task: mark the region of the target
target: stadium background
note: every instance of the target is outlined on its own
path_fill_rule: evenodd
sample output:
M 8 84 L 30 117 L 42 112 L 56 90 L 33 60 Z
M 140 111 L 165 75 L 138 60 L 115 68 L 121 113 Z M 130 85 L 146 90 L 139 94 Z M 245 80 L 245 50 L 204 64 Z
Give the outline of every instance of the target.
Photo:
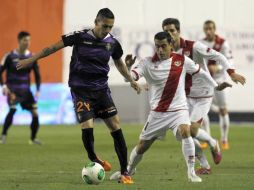
M 224 37 L 229 41 L 233 51 L 235 66 L 240 73 L 246 76 L 247 80 L 246 86 L 235 85 L 232 89 L 228 90 L 228 106 L 231 113 L 241 114 L 240 120 L 249 119 L 244 116 L 253 116 L 254 110 L 253 98 L 254 92 L 254 79 L 253 75 L 254 67 L 254 24 L 251 20 L 254 16 L 252 9 L 254 2 L 251 0 L 215 0 L 207 6 L 210 1 L 206 0 L 181 0 L 177 1 L 169 0 L 161 0 L 157 1 L 149 0 L 131 0 L 127 1 L 99 0 L 17 0 L 13 1 L 5 0 L 1 0 L 0 13 L 0 25 L 1 29 L 0 42 L 0 57 L 17 46 L 16 35 L 21 30 L 26 30 L 30 32 L 32 36 L 32 44 L 30 49 L 35 53 L 46 46 L 55 42 L 59 39 L 62 34 L 85 28 L 93 27 L 93 22 L 98 10 L 103 7 L 109 7 L 114 13 L 116 18 L 113 33 L 120 41 L 123 47 L 125 54 L 130 53 L 136 54 L 139 58 L 151 55 L 153 52 L 153 37 L 154 33 L 161 30 L 161 21 L 167 17 L 175 17 L 180 19 L 182 27 L 182 35 L 187 39 L 197 40 L 203 37 L 202 24 L 207 19 L 212 19 L 217 23 L 218 33 Z M 39 61 L 43 83 L 39 103 L 40 120 L 42 124 L 68 124 L 75 123 L 75 116 L 73 112 L 69 91 L 67 84 L 70 58 L 72 48 L 65 48 L 64 50 Z M 109 80 L 109 83 L 122 121 L 127 122 L 144 123 L 149 108 L 147 104 L 147 95 L 145 92 L 138 96 L 128 86 L 112 64 Z M 25 124 L 31 122 L 26 118 L 30 117 L 28 113 L 20 109 L 15 118 L 14 124 Z M 0 123 L 2 123 L 8 110 L 5 99 L 1 94 L 0 96 Z M 195 7 L 203 7 L 199 10 Z

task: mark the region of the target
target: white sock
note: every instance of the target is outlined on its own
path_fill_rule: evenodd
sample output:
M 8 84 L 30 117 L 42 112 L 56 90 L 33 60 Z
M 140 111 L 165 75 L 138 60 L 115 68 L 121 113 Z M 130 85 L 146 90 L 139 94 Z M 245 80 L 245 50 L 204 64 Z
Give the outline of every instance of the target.
M 206 131 L 202 129 L 198 129 L 198 130 L 197 134 L 195 138 L 201 141 L 204 141 L 208 143 L 211 147 L 215 147 L 216 145 L 216 140 L 211 137 Z
M 137 154 L 136 148 L 135 146 L 130 155 L 130 159 L 128 165 L 128 171 L 130 171 L 136 168 L 136 167 L 141 160 L 142 160 L 143 154 Z
M 224 141 L 228 141 L 229 126 L 230 124 L 229 114 L 227 114 L 223 116 L 221 115 L 219 115 L 219 120 L 221 132 L 221 140 Z
M 192 173 L 194 172 L 195 174 L 195 168 L 194 170 L 195 162 L 195 147 L 194 142 L 192 138 L 193 137 L 190 137 L 182 139 L 182 150 L 184 157 L 185 158 L 188 170 L 188 173 Z
M 211 134 L 210 127 L 210 121 L 208 115 L 207 115 L 203 118 L 202 127 L 209 135 Z
M 210 166 L 204 154 L 200 144 L 198 140 L 194 138 L 193 140 L 195 145 L 195 154 L 197 158 L 200 163 L 200 165 L 201 167 L 209 169 L 210 167 Z

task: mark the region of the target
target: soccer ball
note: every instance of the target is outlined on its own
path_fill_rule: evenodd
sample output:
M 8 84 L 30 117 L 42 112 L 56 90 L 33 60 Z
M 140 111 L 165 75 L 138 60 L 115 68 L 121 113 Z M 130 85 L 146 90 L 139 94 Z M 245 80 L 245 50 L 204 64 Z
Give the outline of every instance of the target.
M 82 170 L 82 179 L 88 184 L 96 184 L 96 185 L 100 183 L 104 180 L 105 176 L 105 171 L 103 167 L 99 164 L 95 162 L 89 162 Z

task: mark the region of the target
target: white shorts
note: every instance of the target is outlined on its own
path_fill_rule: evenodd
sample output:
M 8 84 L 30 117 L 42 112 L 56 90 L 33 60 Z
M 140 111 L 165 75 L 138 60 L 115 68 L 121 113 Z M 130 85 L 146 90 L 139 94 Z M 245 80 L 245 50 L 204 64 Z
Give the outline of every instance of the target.
M 178 127 L 183 124 L 190 125 L 189 115 L 188 110 L 178 110 L 180 111 L 170 112 L 160 112 L 150 111 L 147 121 L 140 135 L 140 139 L 143 140 L 159 139 L 161 140 L 165 138 L 167 130 L 171 129 L 178 140 L 181 138 L 177 135 L 177 133 Z
M 188 105 L 190 117 L 191 122 L 202 122 L 203 118 L 205 118 L 209 111 L 211 106 L 212 101 L 212 97 L 208 98 L 187 98 Z
M 219 108 L 225 108 L 226 106 L 226 91 L 222 90 L 224 91 L 215 91 L 213 99 L 213 104 L 217 105 Z

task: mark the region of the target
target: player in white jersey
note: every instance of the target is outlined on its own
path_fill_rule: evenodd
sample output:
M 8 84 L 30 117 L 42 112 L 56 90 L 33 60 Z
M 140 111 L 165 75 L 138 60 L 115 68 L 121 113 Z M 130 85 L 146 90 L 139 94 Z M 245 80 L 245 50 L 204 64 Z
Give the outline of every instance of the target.
M 202 139 L 210 145 L 213 157 L 215 164 L 220 163 L 221 157 L 214 154 L 220 152 L 218 142 L 213 139 L 210 135 L 203 130 L 196 130 L 199 128 L 202 121 L 209 111 L 211 105 L 212 99 L 214 92 L 214 87 L 203 80 L 197 76 L 186 75 L 186 91 L 190 114 L 191 124 L 191 130 L 192 136 L 198 139 Z M 178 19 L 172 18 L 168 18 L 163 21 L 162 26 L 163 30 L 170 33 L 174 40 L 174 51 L 180 54 L 185 55 L 191 58 L 195 63 L 199 64 L 201 68 L 208 72 L 207 63 L 205 60 L 214 60 L 219 64 L 227 71 L 231 78 L 235 82 L 239 82 L 244 85 L 246 79 L 242 76 L 236 73 L 233 67 L 222 54 L 206 46 L 199 42 L 197 42 L 186 40 L 180 37 L 180 23 Z M 210 172 L 210 167 L 204 155 L 200 149 L 200 145 L 198 141 L 195 140 L 196 147 L 197 151 L 196 154 L 200 152 L 201 169 L 205 168 L 207 172 Z
M 201 40 L 201 42 L 210 48 L 215 50 L 223 54 L 228 60 L 232 65 L 233 61 L 233 58 L 231 49 L 227 41 L 216 34 L 216 26 L 215 22 L 211 20 L 207 20 L 204 24 L 203 28 L 206 36 L 205 38 Z M 223 92 L 216 92 L 214 93 L 213 102 L 218 108 L 219 117 L 219 121 L 221 132 L 221 141 L 222 149 L 226 150 L 229 149 L 228 137 L 230 121 L 228 111 L 227 112 L 226 96 L 225 91 L 221 91 Z M 221 82 L 226 80 L 227 76 L 225 70 L 218 65 L 217 65 L 215 61 L 211 60 L 208 60 L 208 68 L 212 76 L 215 80 L 218 83 L 222 83 Z M 209 119 L 210 118 L 206 117 L 206 120 L 203 125 L 206 131 L 210 131 L 209 123 Z
M 198 75 L 215 87 L 219 86 L 212 80 L 210 75 L 200 69 L 199 65 L 194 63 L 191 59 L 183 55 L 171 53 L 172 45 L 172 37 L 166 32 L 161 32 L 155 35 L 155 42 L 157 58 L 150 57 L 143 60 L 135 67 L 131 71 L 133 78 L 137 81 L 140 77 L 144 77 L 149 85 L 149 101 L 151 110 L 146 123 L 140 135 L 140 140 L 137 146 L 132 150 L 128 167 L 128 170 L 130 175 L 134 174 L 136 166 L 141 160 L 144 154 L 150 147 L 156 139 L 163 139 L 168 129 L 172 130 L 177 139 L 182 140 L 182 150 L 188 169 L 188 179 L 193 182 L 201 182 L 201 178 L 196 175 L 194 170 L 195 156 L 195 148 L 193 140 L 190 134 L 190 123 L 188 109 L 185 92 L 185 77 L 187 73 L 193 75 Z M 130 55 L 126 57 L 126 63 L 129 68 L 135 61 Z M 116 172 L 111 177 L 111 179 L 118 179 L 120 176 L 120 172 Z

